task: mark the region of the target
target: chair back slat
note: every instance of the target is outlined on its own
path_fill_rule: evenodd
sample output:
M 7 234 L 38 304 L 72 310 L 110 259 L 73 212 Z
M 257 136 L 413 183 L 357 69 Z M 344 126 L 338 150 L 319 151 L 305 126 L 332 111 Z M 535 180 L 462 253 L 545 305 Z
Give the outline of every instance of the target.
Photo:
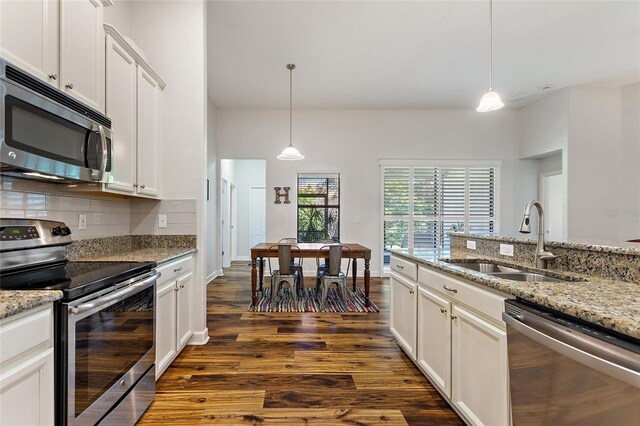
M 329 248 L 329 269 L 328 273 L 332 276 L 336 276 L 340 274 L 341 268 L 342 253 L 343 247 L 340 245 L 330 245 Z
M 288 275 L 290 272 L 292 256 L 291 248 L 291 244 L 278 244 L 278 256 L 279 270 L 281 275 Z

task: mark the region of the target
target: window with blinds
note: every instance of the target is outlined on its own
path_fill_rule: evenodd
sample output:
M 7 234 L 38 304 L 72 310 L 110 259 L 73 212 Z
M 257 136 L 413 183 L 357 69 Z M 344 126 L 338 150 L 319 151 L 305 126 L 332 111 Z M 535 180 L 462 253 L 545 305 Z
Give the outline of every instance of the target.
M 383 202 L 385 263 L 390 259 L 387 250 L 394 248 L 408 248 L 420 251 L 448 254 L 450 243 L 448 233 L 452 231 L 459 231 L 482 234 L 490 234 L 496 232 L 497 216 L 496 202 L 497 194 L 497 167 L 471 167 L 457 166 L 405 167 L 386 166 L 383 168 L 384 204 Z
M 297 236 L 299 242 L 312 242 L 339 241 L 340 237 L 340 174 L 308 174 L 298 174 L 298 190 L 297 194 L 298 206 L 298 229 Z

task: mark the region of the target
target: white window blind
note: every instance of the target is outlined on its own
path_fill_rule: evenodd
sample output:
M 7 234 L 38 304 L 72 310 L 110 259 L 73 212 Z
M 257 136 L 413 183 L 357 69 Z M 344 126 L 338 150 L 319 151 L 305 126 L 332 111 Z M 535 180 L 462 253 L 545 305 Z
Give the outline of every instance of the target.
M 481 234 L 489 234 L 497 232 L 497 166 L 468 167 L 464 166 L 383 166 L 384 203 L 384 243 L 385 251 L 392 248 L 403 248 L 447 254 L 450 246 L 448 233 L 452 231 L 462 231 Z

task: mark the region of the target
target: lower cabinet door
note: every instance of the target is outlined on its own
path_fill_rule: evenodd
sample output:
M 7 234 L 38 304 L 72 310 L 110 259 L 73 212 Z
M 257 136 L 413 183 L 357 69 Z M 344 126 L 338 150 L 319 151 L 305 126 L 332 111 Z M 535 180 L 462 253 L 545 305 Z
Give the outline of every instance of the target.
M 156 379 L 159 378 L 164 371 L 173 360 L 177 354 L 176 335 L 176 310 L 177 292 L 176 281 L 173 280 L 162 284 L 158 287 L 156 298 Z
M 193 273 L 189 273 L 177 280 L 177 331 L 178 353 L 185 346 L 193 334 L 193 311 L 192 307 L 193 303 Z
M 434 385 L 438 387 L 446 396 L 451 397 L 451 317 L 451 302 L 424 288 L 419 288 L 418 295 L 417 346 L 417 364 L 429 378 Z
M 54 425 L 54 359 L 53 348 L 50 348 L 19 365 L 10 372 L 0 371 L 0 425 Z
M 390 330 L 399 343 L 410 357 L 415 360 L 416 358 L 416 316 L 417 306 L 416 302 L 417 298 L 416 292 L 418 288 L 416 284 L 393 273 L 390 278 Z
M 454 305 L 452 323 L 452 401 L 472 425 L 509 425 L 508 373 L 506 332 L 493 325 L 471 312 Z

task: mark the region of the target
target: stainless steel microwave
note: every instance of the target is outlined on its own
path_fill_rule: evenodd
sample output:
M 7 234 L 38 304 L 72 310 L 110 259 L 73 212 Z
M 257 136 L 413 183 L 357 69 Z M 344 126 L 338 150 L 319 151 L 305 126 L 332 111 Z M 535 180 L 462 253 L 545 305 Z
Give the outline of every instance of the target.
M 0 58 L 0 173 L 8 175 L 65 183 L 72 182 L 110 182 L 113 149 L 112 142 L 111 120 L 103 114 L 85 105 L 63 92 L 23 71 Z

